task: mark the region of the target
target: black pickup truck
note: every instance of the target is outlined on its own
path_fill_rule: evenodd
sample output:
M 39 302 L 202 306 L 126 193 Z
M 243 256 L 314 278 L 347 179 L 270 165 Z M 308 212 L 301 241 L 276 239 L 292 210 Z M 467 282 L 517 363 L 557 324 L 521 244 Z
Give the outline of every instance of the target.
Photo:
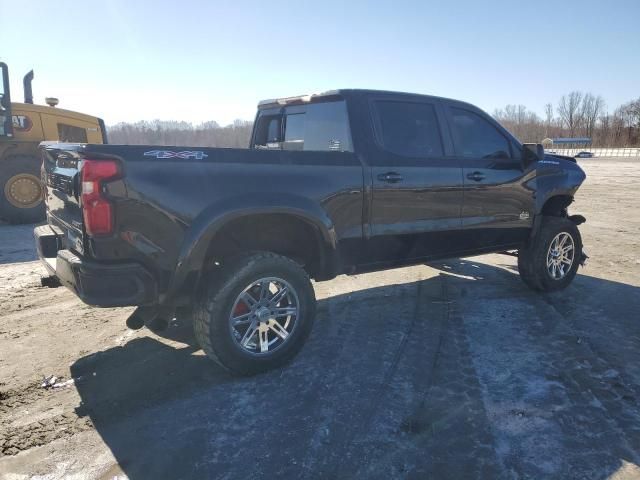
M 566 212 L 585 176 L 573 158 L 545 155 L 541 145 L 522 144 L 485 112 L 464 102 L 423 95 L 365 90 L 338 90 L 316 95 L 260 101 L 249 149 L 71 144 L 42 144 L 48 224 L 35 229 L 38 252 L 50 272 L 88 304 L 99 306 L 139 306 L 129 319 L 129 326 L 153 325 L 174 315 L 191 315 L 198 342 L 211 358 L 236 373 L 249 374 L 279 366 L 294 356 L 310 333 L 315 313 L 315 295 L 310 279 L 329 280 L 341 274 L 352 274 L 422 263 L 428 260 L 517 250 L 520 275 L 528 286 L 541 292 L 562 289 L 571 282 L 585 257 L 577 225 L 585 218 Z

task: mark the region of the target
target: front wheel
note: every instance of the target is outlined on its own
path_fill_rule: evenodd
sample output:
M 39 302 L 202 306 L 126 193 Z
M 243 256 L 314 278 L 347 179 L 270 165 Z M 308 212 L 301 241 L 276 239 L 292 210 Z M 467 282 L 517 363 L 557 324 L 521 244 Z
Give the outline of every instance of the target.
M 577 226 L 569 219 L 562 217 L 544 217 L 540 230 L 528 246 L 519 250 L 518 255 L 518 269 L 521 277 L 527 286 L 538 291 L 549 292 L 564 289 L 573 281 L 582 258 L 582 240 Z
M 252 254 L 235 259 L 205 279 L 206 283 L 200 294 L 193 312 L 194 331 L 196 339 L 207 355 L 223 367 L 235 373 L 246 375 L 262 372 L 283 365 L 294 357 L 303 345 L 311 331 L 315 315 L 315 294 L 308 276 L 302 267 L 288 258 L 268 252 Z

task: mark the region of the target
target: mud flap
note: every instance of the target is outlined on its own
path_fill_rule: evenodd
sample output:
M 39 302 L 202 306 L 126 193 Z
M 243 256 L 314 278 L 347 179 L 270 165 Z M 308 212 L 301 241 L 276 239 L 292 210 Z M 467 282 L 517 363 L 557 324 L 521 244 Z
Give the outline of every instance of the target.
M 586 218 L 584 216 L 580 215 L 572 215 L 567 218 L 570 220 L 577 226 L 578 226 L 586 222 Z M 586 267 L 588 259 L 589 258 L 585 251 L 583 246 L 582 252 L 581 259 L 580 257 L 579 263 L 582 267 Z
M 582 267 L 585 267 L 587 264 L 589 257 L 584 250 L 584 248 L 583 248 L 581 257 L 579 263 Z
M 578 226 L 586 222 L 586 218 L 584 216 L 580 215 L 572 215 L 567 218 L 570 220 L 577 226 Z

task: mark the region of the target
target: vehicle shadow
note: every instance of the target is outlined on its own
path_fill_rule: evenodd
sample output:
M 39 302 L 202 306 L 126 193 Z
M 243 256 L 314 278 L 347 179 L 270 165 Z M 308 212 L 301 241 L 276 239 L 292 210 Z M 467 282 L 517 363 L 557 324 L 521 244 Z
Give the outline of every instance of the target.
M 22 225 L 11 225 L 0 221 L 0 265 L 6 264 L 33 261 L 38 259 L 34 240 L 33 231 L 36 224 Z
M 487 384 L 478 373 L 482 361 L 470 346 L 464 318 L 452 314 L 452 306 L 504 288 L 501 298 L 512 296 L 513 305 L 555 302 L 557 297 L 532 294 L 509 270 L 467 259 L 431 264 L 445 272 L 422 281 L 364 289 L 319 300 L 317 321 L 308 343 L 293 363 L 283 369 L 248 378 L 233 377 L 211 362 L 197 349 L 186 324 L 168 330 L 168 337 L 185 345 L 178 349 L 161 340 L 149 336 L 79 359 L 70 368 L 82 401 L 77 415 L 90 417 L 96 429 L 117 460 L 119 469 L 130 479 L 167 478 L 496 478 L 515 473 L 542 479 L 545 471 L 524 458 L 512 465 L 500 455 L 508 446 L 496 431 L 494 415 L 486 410 Z M 580 275 L 568 291 L 572 300 L 596 302 L 606 296 L 609 302 L 640 296 L 638 287 Z M 605 478 L 620 468 L 622 460 L 633 463 L 638 451 L 620 453 L 618 444 L 640 445 L 640 434 L 625 431 L 626 438 L 602 443 L 594 438 L 593 449 L 601 449 L 596 477 Z M 621 326 L 622 334 L 640 337 L 640 326 L 619 319 L 622 310 L 612 310 L 602 321 Z M 605 359 L 620 368 L 635 392 L 634 375 L 624 371 L 624 364 L 633 360 L 627 357 Z M 568 407 L 568 417 L 582 418 L 581 402 Z M 562 478 L 579 478 L 582 470 L 561 469 Z M 565 430 L 567 445 L 585 432 Z M 564 388 L 579 396 L 580 385 L 567 384 Z M 552 397 L 544 408 L 557 408 Z M 519 399 L 526 409 L 532 399 Z M 533 337 L 532 348 L 542 348 Z M 581 459 L 585 452 L 570 452 Z M 602 344 L 603 351 L 608 354 L 610 346 Z M 597 420 L 606 424 L 610 417 Z

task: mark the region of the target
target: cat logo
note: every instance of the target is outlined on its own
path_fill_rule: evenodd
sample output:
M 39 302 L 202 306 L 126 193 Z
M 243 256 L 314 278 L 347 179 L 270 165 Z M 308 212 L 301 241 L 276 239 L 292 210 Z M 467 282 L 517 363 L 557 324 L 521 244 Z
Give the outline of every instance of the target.
M 28 132 L 32 129 L 33 124 L 31 120 L 28 116 L 24 115 L 12 115 L 12 121 L 14 130 L 20 132 Z
M 527 211 L 522 211 L 519 216 L 520 220 L 528 220 L 530 216 L 529 212 Z

